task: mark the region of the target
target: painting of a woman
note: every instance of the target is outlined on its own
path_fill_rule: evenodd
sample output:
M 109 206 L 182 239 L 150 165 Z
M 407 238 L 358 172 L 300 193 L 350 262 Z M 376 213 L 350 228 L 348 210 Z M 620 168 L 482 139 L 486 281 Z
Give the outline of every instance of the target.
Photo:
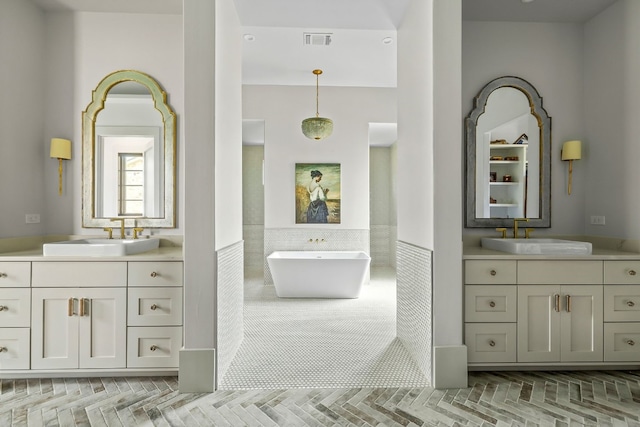
M 310 202 L 307 211 L 307 223 L 328 223 L 327 219 L 329 214 L 326 202 L 327 196 L 329 189 L 324 189 L 320 183 L 323 174 L 318 170 L 311 170 L 311 180 L 307 187 L 310 199 Z
M 340 224 L 341 220 L 341 166 L 337 163 L 295 163 L 295 224 Z

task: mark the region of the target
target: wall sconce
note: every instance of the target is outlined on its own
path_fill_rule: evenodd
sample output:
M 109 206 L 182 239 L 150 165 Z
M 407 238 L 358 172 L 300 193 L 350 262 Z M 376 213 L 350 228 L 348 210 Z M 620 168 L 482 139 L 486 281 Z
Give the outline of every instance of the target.
M 59 161 L 58 174 L 59 172 L 59 195 L 62 195 L 62 186 L 63 160 L 71 160 L 71 141 L 69 140 L 58 138 L 52 138 L 50 148 L 50 158 L 57 158 Z
M 581 160 L 581 141 L 577 140 L 571 140 L 564 143 L 562 148 L 561 157 L 563 161 L 569 161 L 568 191 L 569 196 L 571 194 L 572 184 L 572 166 L 573 160 Z

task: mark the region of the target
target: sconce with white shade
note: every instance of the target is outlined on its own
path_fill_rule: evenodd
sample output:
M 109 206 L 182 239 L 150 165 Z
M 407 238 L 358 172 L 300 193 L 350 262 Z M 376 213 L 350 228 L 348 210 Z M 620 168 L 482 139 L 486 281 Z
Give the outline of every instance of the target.
M 331 119 L 322 117 L 319 117 L 318 107 L 319 87 L 319 76 L 323 71 L 319 69 L 315 69 L 312 73 L 316 75 L 316 116 L 303 120 L 301 126 L 303 134 L 310 139 L 320 140 L 331 135 L 333 128 L 333 123 Z
M 572 164 L 574 160 L 581 160 L 581 140 L 570 140 L 572 141 L 567 141 L 563 144 L 561 157 L 563 161 L 569 161 L 568 191 L 569 196 L 571 194 L 572 184 Z
M 71 160 L 71 141 L 66 139 L 56 138 L 52 138 L 50 148 L 50 158 L 57 158 L 59 162 L 58 170 L 59 178 L 59 195 L 62 195 L 62 184 L 63 164 L 63 160 Z

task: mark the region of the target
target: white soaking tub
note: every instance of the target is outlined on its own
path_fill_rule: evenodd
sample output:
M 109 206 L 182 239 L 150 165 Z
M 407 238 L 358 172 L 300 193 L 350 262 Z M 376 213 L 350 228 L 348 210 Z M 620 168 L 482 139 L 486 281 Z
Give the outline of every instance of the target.
M 358 298 L 363 284 L 367 276 L 371 258 L 365 252 L 359 251 L 275 251 L 266 258 L 273 278 L 277 296 L 285 298 Z

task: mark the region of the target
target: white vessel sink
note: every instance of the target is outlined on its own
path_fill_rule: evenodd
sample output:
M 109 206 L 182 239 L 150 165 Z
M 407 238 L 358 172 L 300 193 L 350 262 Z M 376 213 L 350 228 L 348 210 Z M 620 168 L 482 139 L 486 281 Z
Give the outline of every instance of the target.
M 592 253 L 592 244 L 588 242 L 554 239 L 537 238 L 533 239 L 485 238 L 481 238 L 481 246 L 485 248 L 511 253 L 518 254 L 581 255 L 588 255 Z
M 87 256 L 98 257 L 131 255 L 155 249 L 159 247 L 159 239 L 143 239 L 129 240 L 107 239 L 81 239 L 47 243 L 43 244 L 43 256 Z

